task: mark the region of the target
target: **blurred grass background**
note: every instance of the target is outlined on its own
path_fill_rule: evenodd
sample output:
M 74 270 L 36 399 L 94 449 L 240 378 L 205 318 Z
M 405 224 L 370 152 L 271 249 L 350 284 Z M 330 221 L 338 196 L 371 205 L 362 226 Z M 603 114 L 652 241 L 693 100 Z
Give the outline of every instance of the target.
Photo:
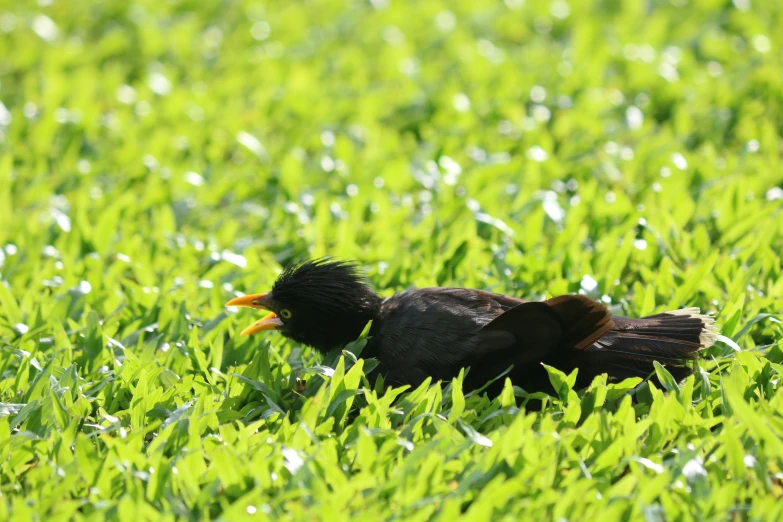
M 304 517 L 327 520 L 344 513 L 373 518 L 423 520 L 468 515 L 577 519 L 605 512 L 627 520 L 703 519 L 728 513 L 737 520 L 774 520 L 781 493 L 780 338 L 783 181 L 780 137 L 783 130 L 783 3 L 744 0 L 431 2 L 371 1 L 247 2 L 2 0 L 0 4 L 0 411 L 0 512 L 22 518 L 127 518 Z M 635 411 L 618 394 L 601 413 L 582 404 L 586 396 L 563 392 L 544 412 L 511 413 L 513 400 L 459 399 L 436 384 L 418 394 L 347 400 L 337 390 L 361 393 L 360 374 L 332 377 L 320 402 L 298 397 L 292 382 L 317 363 L 315 355 L 276 336 L 250 339 L 234 337 L 250 317 L 227 315 L 222 304 L 237 292 L 265 291 L 282 265 L 299 256 L 324 254 L 357 259 L 383 296 L 412 285 L 461 285 L 532 298 L 582 291 L 631 316 L 690 305 L 717 315 L 727 340 L 710 352 L 692 385 L 696 400 L 647 392 Z M 706 464 L 705 480 L 682 478 L 685 463 Z M 720 369 L 730 370 L 737 389 L 724 390 Z M 723 415 L 739 412 L 737 424 L 723 430 Z M 606 446 L 589 442 L 602 422 Z M 581 407 L 575 423 L 562 418 L 569 407 Z M 536 462 L 532 455 L 560 455 L 554 462 Z M 663 432 L 639 439 L 656 422 Z M 520 462 L 518 442 L 532 452 Z M 567 431 L 569 443 L 549 439 Z M 735 390 L 739 407 L 726 406 Z

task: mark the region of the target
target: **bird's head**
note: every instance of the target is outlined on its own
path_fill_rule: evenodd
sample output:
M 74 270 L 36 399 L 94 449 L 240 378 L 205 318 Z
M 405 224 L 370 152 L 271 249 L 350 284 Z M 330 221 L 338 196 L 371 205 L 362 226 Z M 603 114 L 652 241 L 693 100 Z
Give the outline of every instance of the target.
M 272 313 L 242 331 L 241 336 L 268 330 L 277 330 L 286 337 L 324 352 L 336 347 L 341 347 L 357 339 L 366 325 L 377 313 L 382 299 L 368 286 L 355 263 L 325 259 L 315 259 L 287 266 L 277 279 L 269 292 L 243 296 L 231 300 L 226 305 L 268 310 Z

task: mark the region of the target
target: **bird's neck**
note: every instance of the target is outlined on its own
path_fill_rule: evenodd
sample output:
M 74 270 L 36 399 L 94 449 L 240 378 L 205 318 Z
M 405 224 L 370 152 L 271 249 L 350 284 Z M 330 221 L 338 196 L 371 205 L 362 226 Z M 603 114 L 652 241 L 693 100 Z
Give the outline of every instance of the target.
M 367 310 L 369 318 L 368 321 L 374 319 L 375 319 L 379 316 L 384 299 L 378 295 L 373 292 L 368 299 L 368 305 Z
M 361 309 L 347 313 L 343 319 L 344 328 L 340 328 L 344 333 L 339 340 L 338 344 L 342 343 L 343 346 L 348 343 L 355 341 L 360 335 L 369 322 L 378 318 L 380 314 L 382 304 L 384 300 L 378 294 L 373 293 L 365 296 Z
M 338 316 L 330 318 L 329 322 L 322 325 L 318 339 L 310 342 L 303 340 L 307 344 L 311 345 L 319 351 L 325 353 L 335 348 L 341 348 L 358 339 L 369 322 L 376 319 L 380 316 L 381 308 L 384 299 L 374 293 L 362 296 L 361 306 L 351 310 L 346 310 Z

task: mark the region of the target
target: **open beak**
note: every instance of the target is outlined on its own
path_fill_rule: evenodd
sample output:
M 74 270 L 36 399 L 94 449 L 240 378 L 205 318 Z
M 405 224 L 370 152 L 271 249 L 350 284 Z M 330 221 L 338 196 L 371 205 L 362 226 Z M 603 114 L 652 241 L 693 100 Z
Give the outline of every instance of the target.
M 270 310 L 269 301 L 266 294 L 253 294 L 235 298 L 227 302 L 225 306 L 246 307 L 257 309 L 263 309 Z M 239 335 L 247 335 L 257 333 L 262 331 L 277 330 L 283 323 L 275 313 L 271 313 L 266 317 L 243 330 Z
M 284 323 L 277 317 L 275 313 L 271 313 L 263 319 L 244 329 L 239 335 L 249 335 L 263 331 L 276 330 Z

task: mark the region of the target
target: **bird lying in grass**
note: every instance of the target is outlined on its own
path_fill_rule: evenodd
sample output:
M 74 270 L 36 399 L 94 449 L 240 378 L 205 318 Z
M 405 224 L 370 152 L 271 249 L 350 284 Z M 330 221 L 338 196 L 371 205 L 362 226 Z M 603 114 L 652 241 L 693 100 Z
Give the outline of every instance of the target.
M 373 383 L 376 375 L 382 375 L 386 384 L 417 386 L 427 378 L 448 382 L 464 368 L 469 367 L 463 386 L 465 391 L 479 389 L 513 365 L 508 375 L 513 384 L 529 392 L 552 391 L 543 363 L 567 373 L 578 367 L 576 387 L 588 386 L 595 376 L 606 373 L 610 381 L 634 377 L 646 378 L 654 373 L 653 360 L 663 364 L 678 382 L 689 375 L 698 351 L 713 345 L 718 334 L 713 319 L 699 313 L 699 308 L 687 308 L 639 318 L 616 317 L 601 303 L 581 295 L 563 295 L 539 303 L 485 291 L 460 288 L 435 288 L 409 289 L 385 299 L 374 293 L 354 263 L 317 258 L 286 267 L 268 293 L 248 295 L 232 299 L 226 305 L 269 310 L 273 312 L 243 331 L 243 335 L 272 330 L 323 353 L 343 347 L 360 336 L 368 322 L 372 323 L 362 357 L 378 359 L 379 363 L 369 377 Z M 502 379 L 486 389 L 491 394 L 499 393 L 502 387 Z

